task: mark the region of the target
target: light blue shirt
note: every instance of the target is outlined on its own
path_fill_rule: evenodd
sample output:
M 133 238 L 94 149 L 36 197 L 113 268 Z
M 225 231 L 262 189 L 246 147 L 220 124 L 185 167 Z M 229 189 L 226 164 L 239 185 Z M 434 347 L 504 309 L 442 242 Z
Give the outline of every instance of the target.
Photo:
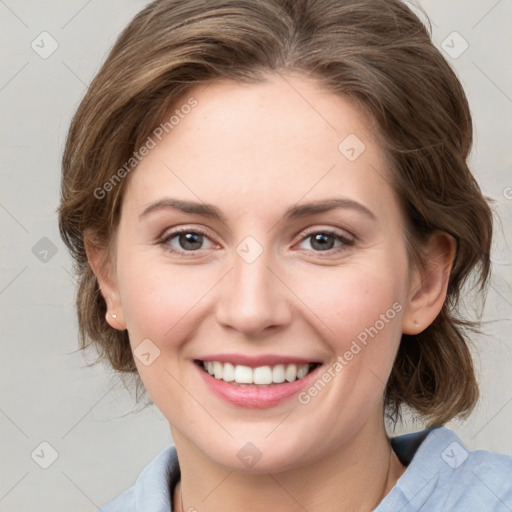
M 454 432 L 443 427 L 395 437 L 390 441 L 398 457 L 407 468 L 396 484 L 373 512 L 512 512 L 512 456 L 498 454 L 484 450 L 469 451 Z M 174 488 L 181 477 L 175 447 L 169 447 L 159 453 L 141 473 L 134 486 L 106 505 L 100 508 L 98 512 L 172 512 L 171 498 Z

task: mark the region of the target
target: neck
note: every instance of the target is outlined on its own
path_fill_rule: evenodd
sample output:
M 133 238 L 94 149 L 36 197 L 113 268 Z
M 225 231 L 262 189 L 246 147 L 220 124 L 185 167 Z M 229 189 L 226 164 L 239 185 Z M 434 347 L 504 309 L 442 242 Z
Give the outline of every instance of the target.
M 235 471 L 217 465 L 200 453 L 178 433 L 173 434 L 179 456 L 182 479 L 175 488 L 173 510 L 180 512 L 199 510 L 206 512 L 222 510 L 228 512 L 247 510 L 252 512 L 269 511 L 278 503 L 280 512 L 318 512 L 328 510 L 343 512 L 374 509 L 388 493 L 405 470 L 394 453 L 383 426 L 378 432 L 371 429 L 362 429 L 351 441 L 330 452 L 327 456 L 302 467 L 276 473 L 249 474 Z

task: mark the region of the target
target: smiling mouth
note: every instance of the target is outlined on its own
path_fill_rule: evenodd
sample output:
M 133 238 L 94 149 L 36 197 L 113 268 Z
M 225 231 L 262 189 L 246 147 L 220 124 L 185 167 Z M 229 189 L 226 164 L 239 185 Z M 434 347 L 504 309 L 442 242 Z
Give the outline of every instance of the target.
M 214 378 L 239 387 L 272 387 L 281 384 L 294 382 L 303 378 L 315 369 L 322 364 L 317 362 L 302 364 L 279 364 L 268 366 L 251 367 L 242 365 L 235 365 L 228 362 L 195 360 L 194 362 L 204 371 Z

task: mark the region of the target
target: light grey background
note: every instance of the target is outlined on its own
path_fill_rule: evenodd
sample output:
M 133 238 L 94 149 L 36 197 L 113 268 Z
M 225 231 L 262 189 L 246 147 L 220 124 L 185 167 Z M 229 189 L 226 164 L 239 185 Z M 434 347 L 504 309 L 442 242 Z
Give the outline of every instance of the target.
M 1 235 L 0 312 L 1 316 L 0 419 L 1 445 L 0 512 L 59 511 L 91 512 L 133 484 L 143 467 L 162 449 L 172 442 L 167 422 L 154 406 L 137 412 L 133 394 L 121 386 L 115 376 L 100 365 L 89 368 L 77 347 L 77 331 L 73 308 L 74 294 L 70 259 L 59 237 L 55 212 L 59 198 L 60 159 L 70 119 L 89 83 L 121 29 L 147 3 L 142 0 L 56 0 L 41 2 L 25 0 L 0 0 L 0 35 L 3 52 L 0 81 L 1 129 L 1 171 L 0 210 Z M 494 273 L 483 317 L 486 334 L 474 338 L 483 399 L 467 422 L 450 424 L 471 449 L 482 448 L 512 454 L 512 339 L 512 185 L 511 152 L 512 72 L 510 68 L 512 0 L 423 0 L 422 5 L 432 20 L 434 40 L 454 67 L 466 89 L 472 109 L 476 131 L 471 165 L 486 195 L 495 200 L 495 209 L 500 218 L 493 257 Z M 59 456 L 47 470 L 39 466 L 51 462 L 52 449 L 40 443 L 47 441 Z M 50 51 L 53 37 L 59 47 L 46 59 L 39 55 Z M 419 429 L 421 425 L 406 423 L 399 431 Z

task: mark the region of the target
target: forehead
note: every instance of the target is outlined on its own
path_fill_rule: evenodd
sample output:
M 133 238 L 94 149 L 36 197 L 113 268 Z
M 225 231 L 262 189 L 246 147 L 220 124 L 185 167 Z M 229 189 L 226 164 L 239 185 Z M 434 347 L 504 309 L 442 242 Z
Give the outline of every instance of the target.
M 165 194 L 223 204 L 242 214 L 259 204 L 267 213 L 285 203 L 295 203 L 303 198 L 314 200 L 337 194 L 376 205 L 394 200 L 388 177 L 386 158 L 375 137 L 372 120 L 348 99 L 321 88 L 317 82 L 304 77 L 271 75 L 265 83 L 243 84 L 227 81 L 221 81 L 192 89 L 178 101 L 163 123 L 174 116 L 172 128 L 158 140 L 155 136 L 156 145 L 142 161 L 131 177 L 125 202 L 143 207 Z M 192 102 L 195 108 L 179 108 Z

